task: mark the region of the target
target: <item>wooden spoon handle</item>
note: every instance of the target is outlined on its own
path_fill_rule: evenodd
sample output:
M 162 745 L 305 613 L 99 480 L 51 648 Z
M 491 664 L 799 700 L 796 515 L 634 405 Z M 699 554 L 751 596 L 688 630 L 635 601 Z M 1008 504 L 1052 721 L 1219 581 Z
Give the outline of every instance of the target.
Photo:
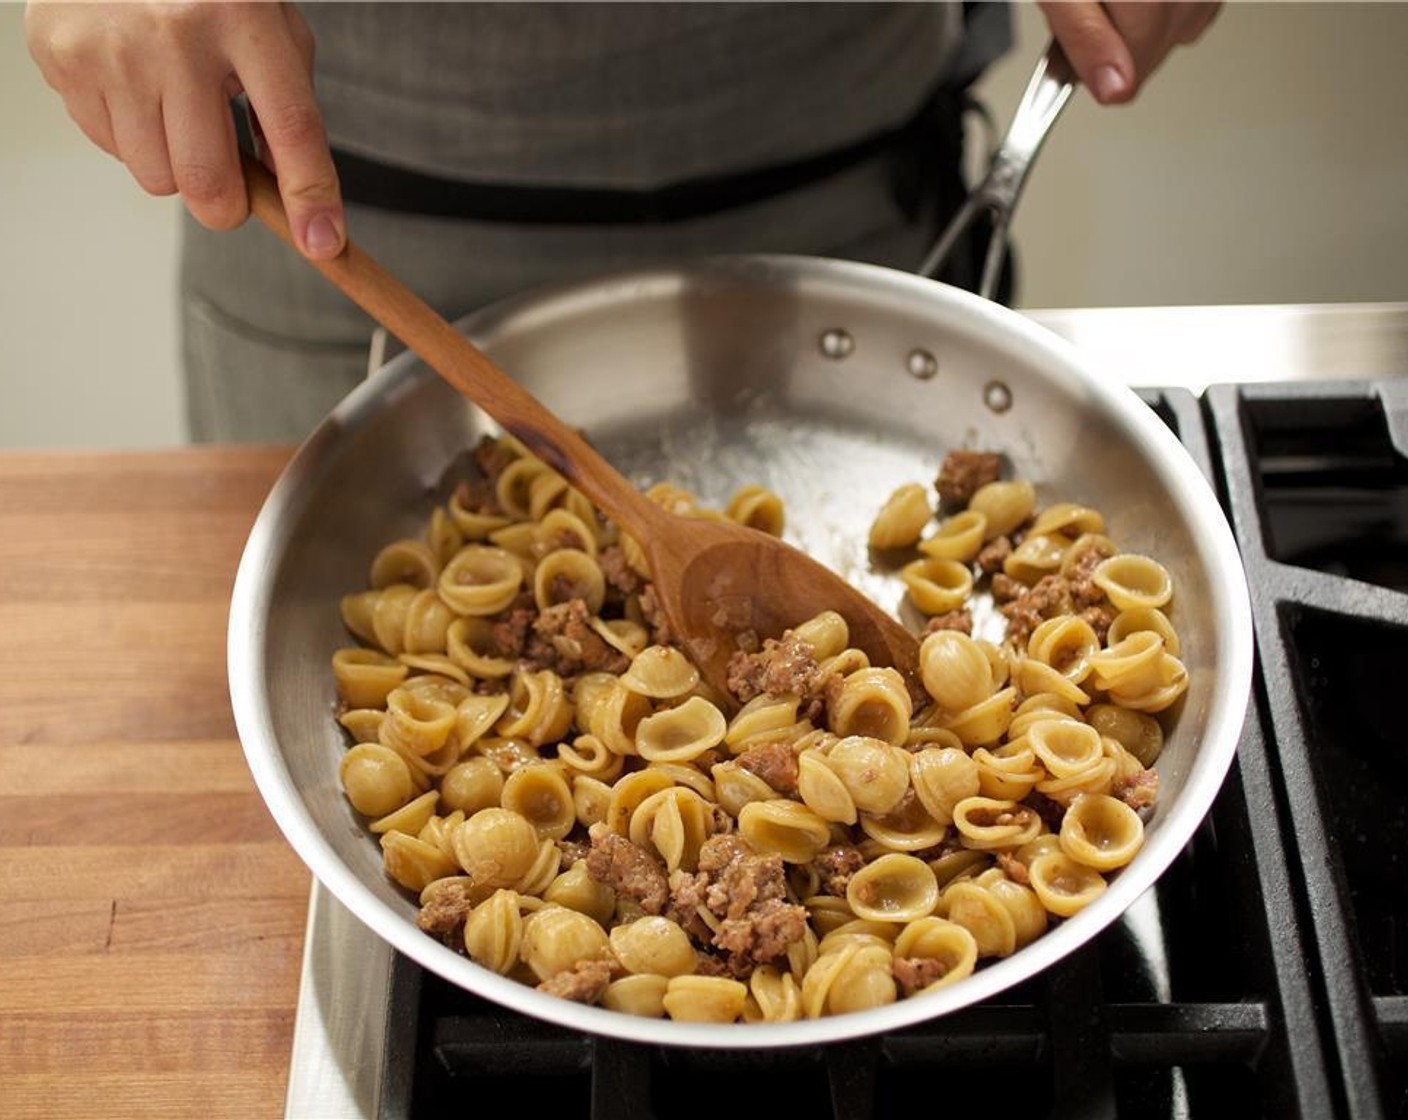
M 641 493 L 570 427 L 562 422 L 385 268 L 349 239 L 342 253 L 332 259 L 309 261 L 345 294 L 419 355 L 428 365 L 493 417 L 502 427 L 523 442 L 531 452 L 553 467 L 624 528 L 656 521 L 663 511 Z M 275 179 L 263 166 L 245 156 L 243 160 L 250 210 L 282 240 L 297 250 Z

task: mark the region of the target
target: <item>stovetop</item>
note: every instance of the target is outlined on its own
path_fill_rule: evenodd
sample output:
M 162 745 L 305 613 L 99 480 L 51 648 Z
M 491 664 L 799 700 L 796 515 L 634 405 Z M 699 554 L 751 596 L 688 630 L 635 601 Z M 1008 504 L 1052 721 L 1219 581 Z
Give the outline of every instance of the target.
M 1408 663 L 1408 380 L 1331 380 L 1305 380 L 1140 390 L 1217 485 L 1240 546 L 1252 595 L 1258 655 L 1255 695 L 1235 761 L 1213 809 L 1179 859 L 1118 923 L 1036 979 L 959 1013 L 890 1034 L 826 1046 L 767 1052 L 685 1051 L 582 1035 L 520 1016 L 464 992 L 395 954 L 320 888 L 314 891 L 288 1101 L 289 1116 L 436 1117 L 531 1086 L 531 1108 L 565 1118 L 742 1118 L 775 1110 L 776 1088 L 806 1117 L 856 1118 L 906 1115 L 927 1098 L 944 1109 L 994 1107 L 1048 1117 L 1343 1117 L 1359 1120 L 1408 1115 L 1408 741 L 1398 695 Z

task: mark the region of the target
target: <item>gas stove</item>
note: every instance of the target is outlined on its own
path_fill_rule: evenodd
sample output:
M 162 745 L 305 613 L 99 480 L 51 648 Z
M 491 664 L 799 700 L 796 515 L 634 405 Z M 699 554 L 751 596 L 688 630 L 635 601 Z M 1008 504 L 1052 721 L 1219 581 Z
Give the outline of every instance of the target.
M 957 1014 L 890 1034 L 819 1047 L 767 1052 L 677 1050 L 584 1035 L 523 1017 L 466 993 L 395 953 L 318 886 L 312 896 L 287 1104 L 290 1117 L 440 1117 L 531 1084 L 532 1108 L 561 1117 L 682 1118 L 771 1114 L 779 1083 L 798 1114 L 852 1120 L 899 1115 L 939 1089 L 945 1111 L 969 1106 L 1056 1117 L 1339 1117 L 1366 1120 L 1408 1115 L 1408 745 L 1396 700 L 1408 659 L 1408 376 L 1408 304 L 1370 307 L 1145 309 L 1031 313 L 1082 348 L 1094 365 L 1133 384 L 1170 427 L 1217 486 L 1237 538 L 1251 589 L 1259 659 L 1254 695 L 1233 767 L 1210 814 L 1178 860 L 1117 924 L 1042 975 Z

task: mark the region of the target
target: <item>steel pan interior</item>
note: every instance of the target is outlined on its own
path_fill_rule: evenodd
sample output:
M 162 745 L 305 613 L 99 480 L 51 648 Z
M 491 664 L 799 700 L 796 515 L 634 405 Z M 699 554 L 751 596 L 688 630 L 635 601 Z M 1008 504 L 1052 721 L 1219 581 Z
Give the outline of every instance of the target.
M 1251 627 L 1244 577 L 1230 532 L 1209 486 L 1163 423 L 1128 389 L 1095 379 L 1067 344 L 1011 311 L 931 281 L 871 266 L 812 258 L 738 257 L 622 273 L 513 299 L 461 320 L 461 328 L 641 485 L 668 478 L 719 504 L 744 482 L 761 482 L 785 498 L 789 538 L 901 614 L 899 579 L 872 571 L 864 540 L 871 518 L 896 485 L 932 481 L 944 452 L 955 447 L 998 449 L 1037 486 L 1039 501 L 1076 500 L 1101 509 L 1121 547 L 1157 556 L 1176 580 L 1175 619 L 1191 684 L 1159 762 L 1160 796 L 1142 852 L 1095 903 L 1014 955 L 945 990 L 872 1011 L 792 1024 L 726 1026 L 646 1020 L 553 998 L 473 964 L 415 928 L 415 902 L 383 874 L 379 847 L 340 792 L 337 763 L 346 746 L 335 720 L 330 654 L 350 641 L 339 620 L 339 596 L 363 588 L 376 550 L 395 538 L 417 535 L 491 422 L 409 353 L 392 360 L 348 397 L 302 446 L 270 494 L 248 541 L 232 601 L 228 648 L 231 694 L 242 744 L 261 791 L 286 837 L 325 886 L 382 937 L 432 971 L 511 1008 L 567 1026 L 652 1043 L 731 1047 L 812 1044 L 891 1029 L 954 1010 L 1015 984 L 1072 950 L 1118 917 L 1174 859 L 1210 806 L 1233 756 L 1250 687 Z

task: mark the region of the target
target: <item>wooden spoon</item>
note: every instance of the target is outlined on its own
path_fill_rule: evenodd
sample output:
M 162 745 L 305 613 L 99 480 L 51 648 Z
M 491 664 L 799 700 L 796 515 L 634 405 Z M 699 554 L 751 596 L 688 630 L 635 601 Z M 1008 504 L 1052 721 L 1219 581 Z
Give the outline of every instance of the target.
M 336 258 L 310 262 L 358 305 L 586 496 L 640 544 L 645 554 L 657 598 L 674 637 L 721 696 L 733 699 L 727 688 L 728 665 L 741 633 L 752 630 L 760 639 L 777 636 L 829 608 L 847 621 L 851 644 L 863 650 L 875 665 L 895 666 L 913 687 L 917 672 L 918 640 L 888 614 L 824 565 L 775 537 L 735 523 L 679 516 L 646 497 L 582 438 L 509 377 L 495 363 L 351 240 Z M 287 244 L 294 243 L 275 180 L 264 167 L 246 158 L 244 167 L 251 211 Z

